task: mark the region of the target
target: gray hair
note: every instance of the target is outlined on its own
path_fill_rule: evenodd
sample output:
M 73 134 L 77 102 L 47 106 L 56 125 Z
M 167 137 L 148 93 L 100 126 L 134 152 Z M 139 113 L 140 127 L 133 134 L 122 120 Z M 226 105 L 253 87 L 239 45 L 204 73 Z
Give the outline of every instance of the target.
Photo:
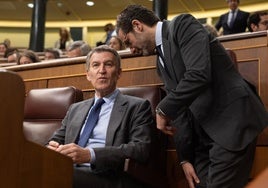
M 81 40 L 77 41 L 74 41 L 73 44 L 72 42 L 68 48 L 68 51 L 71 51 L 75 49 L 80 48 L 81 54 L 81 56 L 85 56 L 91 51 L 91 47 L 85 42 Z
M 117 51 L 107 45 L 100 45 L 89 52 L 86 59 L 86 70 L 89 70 L 90 66 L 90 58 L 91 58 L 93 54 L 98 53 L 107 52 L 112 53 L 116 60 L 116 66 L 118 70 L 121 69 L 121 58 Z

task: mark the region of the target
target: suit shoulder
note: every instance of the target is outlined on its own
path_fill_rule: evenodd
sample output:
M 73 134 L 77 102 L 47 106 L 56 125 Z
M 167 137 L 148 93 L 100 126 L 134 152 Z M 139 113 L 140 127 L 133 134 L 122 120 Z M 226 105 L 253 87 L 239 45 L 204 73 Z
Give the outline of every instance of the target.
M 70 109 L 74 109 L 79 108 L 83 106 L 88 106 L 92 101 L 92 99 L 86 99 L 88 100 L 79 101 L 81 102 L 74 103 L 68 108 Z
M 245 11 L 240 10 L 238 11 L 242 13 L 241 14 L 248 16 L 250 15 L 250 13 Z
M 124 95 L 126 94 L 122 95 L 127 101 L 140 102 L 141 103 L 146 101 L 146 99 L 139 97 L 128 95 Z

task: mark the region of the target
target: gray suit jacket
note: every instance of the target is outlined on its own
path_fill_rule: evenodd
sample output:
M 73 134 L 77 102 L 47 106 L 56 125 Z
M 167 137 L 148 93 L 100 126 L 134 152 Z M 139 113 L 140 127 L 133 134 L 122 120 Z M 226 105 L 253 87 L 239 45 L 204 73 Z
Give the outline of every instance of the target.
M 180 122 L 184 122 L 189 117 L 187 113 L 190 111 L 198 122 L 209 136 L 210 138 L 223 147 L 230 150 L 240 150 L 246 147 L 268 124 L 268 115 L 262 103 L 257 95 L 247 82 L 246 82 L 234 67 L 233 63 L 220 42 L 208 33 L 200 23 L 190 15 L 184 14 L 176 17 L 171 21 L 164 21 L 162 31 L 162 39 L 166 65 L 165 70 L 160 66 L 157 67 L 168 92 L 167 96 L 157 105 L 168 116 L 175 120 L 174 122 L 180 130 Z
M 96 155 L 96 160 L 92 167 L 93 171 L 98 172 L 103 172 L 111 170 L 115 171 L 123 169 L 124 163 L 126 158 L 130 158 L 140 162 L 145 162 L 149 157 L 151 141 L 151 131 L 155 125 L 153 119 L 150 104 L 148 101 L 140 98 L 119 94 L 116 99 L 113 107 L 107 132 L 106 145 L 104 148 L 93 148 Z M 62 123 L 62 127 L 57 131 L 55 133 L 51 140 L 54 140 L 62 144 L 76 143 L 79 136 L 82 125 L 83 125 L 89 110 L 93 104 L 93 99 L 89 99 L 72 105 Z

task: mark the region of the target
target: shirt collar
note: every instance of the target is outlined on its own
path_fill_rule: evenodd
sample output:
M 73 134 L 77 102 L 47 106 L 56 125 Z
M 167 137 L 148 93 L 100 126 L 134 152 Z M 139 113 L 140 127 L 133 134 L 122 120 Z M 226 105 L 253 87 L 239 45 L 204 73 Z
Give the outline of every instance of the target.
M 107 103 L 108 104 L 115 100 L 116 96 L 120 93 L 119 89 L 115 89 L 112 93 L 104 97 L 103 98 L 106 104 Z M 95 105 L 96 101 L 100 98 L 95 95 L 95 99 L 94 103 Z
M 238 8 L 234 10 L 235 15 L 237 12 L 238 12 Z M 232 10 L 231 10 L 228 12 L 232 13 Z
M 156 29 L 155 42 L 156 40 L 156 46 L 162 45 L 162 28 L 163 22 L 159 21 L 157 24 Z

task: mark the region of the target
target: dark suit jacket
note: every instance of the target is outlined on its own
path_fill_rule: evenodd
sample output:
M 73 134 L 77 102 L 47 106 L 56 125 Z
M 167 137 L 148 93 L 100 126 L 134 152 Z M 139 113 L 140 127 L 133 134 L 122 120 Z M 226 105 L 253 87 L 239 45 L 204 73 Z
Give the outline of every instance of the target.
M 130 158 L 140 162 L 144 162 L 148 160 L 150 151 L 151 139 L 151 131 L 154 125 L 150 103 L 146 100 L 135 97 L 124 95 L 119 93 L 115 101 L 108 126 L 107 133 L 106 143 L 104 148 L 93 148 L 96 155 L 96 160 L 94 164 L 91 164 L 92 168 L 95 173 L 99 172 L 123 170 L 124 163 L 126 158 Z M 81 128 L 84 123 L 88 112 L 93 103 L 93 99 L 89 99 L 72 105 L 62 123 L 62 127 L 55 133 L 51 140 L 54 140 L 62 144 L 75 143 L 80 133 Z
M 233 26 L 233 28 L 230 28 L 228 24 L 228 16 L 229 12 L 222 15 L 220 17 L 218 21 L 215 26 L 215 27 L 218 31 L 222 26 L 223 30 L 223 33 L 224 35 L 238 33 L 245 32 L 245 31 L 247 27 L 247 20 L 249 16 L 249 14 L 250 13 L 239 10 L 238 10 Z
M 268 124 L 268 115 L 264 107 L 259 98 L 249 86 L 235 68 L 233 63 L 223 47 L 217 39 L 207 32 L 199 22 L 190 15 L 185 14 L 176 17 L 171 21 L 164 21 L 162 29 L 162 41 L 165 57 L 167 72 L 160 66 L 158 66 L 159 72 L 162 79 L 168 92 L 167 96 L 160 102 L 158 106 L 165 114 L 173 119 L 176 126 L 180 129 L 180 122 L 188 117 L 189 110 L 195 118 L 212 140 L 228 150 L 240 150 L 246 147 Z

